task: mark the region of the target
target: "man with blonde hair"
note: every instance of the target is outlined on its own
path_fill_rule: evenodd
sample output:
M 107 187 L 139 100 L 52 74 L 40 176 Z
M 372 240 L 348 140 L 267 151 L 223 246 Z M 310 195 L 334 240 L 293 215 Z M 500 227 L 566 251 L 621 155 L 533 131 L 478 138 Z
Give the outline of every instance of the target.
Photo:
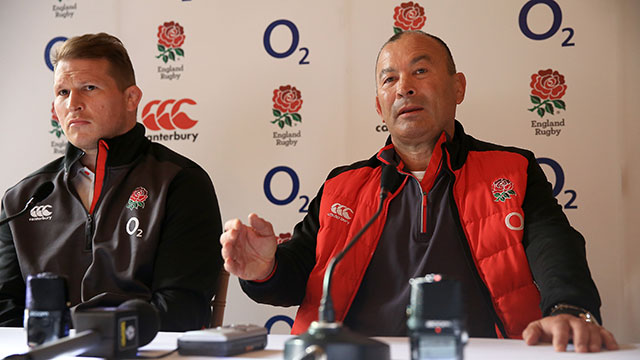
M 51 181 L 56 187 L 45 202 L 51 215 L 38 221 L 23 216 L 0 228 L 0 326 L 22 326 L 26 276 L 49 271 L 67 278 L 71 306 L 113 306 L 133 297 L 147 300 L 157 309 L 163 331 L 181 331 L 201 328 L 209 324 L 211 300 L 221 265 L 220 246 L 216 240 L 221 232 L 221 217 L 213 185 L 207 173 L 192 161 L 146 138 L 144 126 L 136 122 L 137 110 L 142 94 L 135 81 L 134 70 L 126 50 L 120 40 L 108 34 L 100 33 L 74 37 L 66 41 L 56 54 L 54 78 L 54 107 L 62 128 L 69 142 L 65 155 L 44 166 L 8 190 L 2 200 L 2 218 L 17 212 L 41 183 Z

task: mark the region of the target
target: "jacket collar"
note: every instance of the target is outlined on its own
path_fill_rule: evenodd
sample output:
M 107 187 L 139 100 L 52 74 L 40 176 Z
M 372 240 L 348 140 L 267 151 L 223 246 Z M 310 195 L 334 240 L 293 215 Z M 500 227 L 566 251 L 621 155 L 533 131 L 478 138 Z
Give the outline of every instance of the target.
M 454 137 L 443 144 L 443 151 L 445 148 L 449 156 L 450 165 L 452 171 L 458 170 L 464 165 L 469 151 L 470 143 L 469 137 L 465 133 L 462 124 L 456 120 L 455 123 Z
M 100 139 L 107 143 L 109 151 L 106 166 L 115 166 L 127 164 L 135 160 L 141 151 L 150 145 L 150 141 L 144 136 L 145 132 L 145 128 L 141 123 L 138 123 L 128 132 L 110 139 Z M 80 149 L 68 142 L 64 162 L 65 173 L 68 173 L 74 163 L 80 160 L 85 153 Z
M 450 166 L 452 171 L 460 169 L 465 164 L 469 149 L 469 138 L 465 133 L 462 124 L 456 120 L 453 139 L 443 132 L 436 146 L 440 146 L 442 153 L 434 150 L 434 155 L 441 157 L 447 152 Z M 394 166 L 397 170 L 403 174 L 408 174 L 403 170 L 404 164 L 395 151 L 390 134 L 386 140 L 385 145 L 376 156 L 383 166 Z

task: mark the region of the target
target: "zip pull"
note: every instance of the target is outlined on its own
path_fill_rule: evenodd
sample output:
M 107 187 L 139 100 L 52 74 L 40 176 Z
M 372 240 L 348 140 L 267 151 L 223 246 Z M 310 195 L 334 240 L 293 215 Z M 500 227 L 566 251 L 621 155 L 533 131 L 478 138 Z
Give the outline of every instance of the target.
M 86 234 L 85 243 L 85 250 L 87 251 L 91 251 L 92 249 L 92 240 L 94 228 L 94 223 L 92 214 L 88 214 L 87 217 L 87 221 L 85 227 L 85 236 Z

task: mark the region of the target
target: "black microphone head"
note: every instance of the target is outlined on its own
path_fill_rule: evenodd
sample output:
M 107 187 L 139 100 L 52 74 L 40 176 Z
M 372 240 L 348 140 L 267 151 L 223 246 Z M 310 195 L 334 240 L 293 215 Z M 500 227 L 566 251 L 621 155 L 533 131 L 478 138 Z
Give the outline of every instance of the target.
M 395 176 L 396 169 L 394 166 L 390 165 L 382 165 L 381 184 L 381 189 L 384 191 L 391 192 L 392 190 L 392 185 L 395 179 L 394 174 Z
M 64 310 L 67 306 L 68 296 L 68 292 L 65 278 L 52 273 L 45 272 L 34 275 L 29 275 L 26 282 L 25 307 L 30 310 L 40 310 L 44 311 L 53 310 Z
M 35 203 L 42 201 L 52 193 L 54 189 L 54 184 L 50 181 L 46 181 L 48 182 L 43 183 L 37 188 L 32 197 Z
M 139 346 L 141 347 L 149 343 L 154 339 L 158 332 L 160 327 L 160 320 L 157 311 L 150 303 L 140 299 L 133 299 L 124 302 L 116 308 L 123 310 L 134 310 L 138 315 L 139 339 Z

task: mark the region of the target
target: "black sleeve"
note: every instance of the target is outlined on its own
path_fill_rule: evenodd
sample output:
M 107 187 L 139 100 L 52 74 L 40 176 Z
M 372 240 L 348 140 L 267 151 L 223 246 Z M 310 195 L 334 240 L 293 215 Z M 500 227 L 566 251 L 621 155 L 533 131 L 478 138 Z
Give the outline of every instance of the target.
M 523 243 L 533 276 L 539 288 L 541 296 L 541 302 L 540 306 L 544 316 L 548 315 L 552 307 L 558 303 L 565 303 L 585 308 L 595 315 L 601 324 L 600 307 L 601 303 L 597 289 L 591 277 L 586 258 L 585 241 L 582 235 L 571 226 L 561 207 L 553 196 L 551 184 L 547 180 L 543 171 L 531 153 L 529 157 L 527 190 L 523 205 L 525 223 L 523 239 Z
M 219 240 L 222 230 L 221 216 L 213 184 L 205 171 L 198 167 L 184 168 L 173 180 L 169 188 L 161 237 L 155 260 L 152 288 L 153 293 L 151 302 L 158 309 L 161 320 L 161 331 L 183 331 L 197 329 L 208 326 L 210 318 L 210 302 L 214 294 L 218 276 L 222 265 L 221 248 Z
M 10 228 L 8 224 L 0 226 L 0 326 L 5 327 L 22 327 L 25 302 L 25 284 L 22 277 Z M 0 215 L 0 219 L 5 219 L 4 205 Z
M 279 245 L 276 252 L 276 269 L 269 281 L 259 282 L 240 280 L 240 284 L 243 290 L 250 298 L 259 303 L 281 306 L 291 306 L 300 305 L 305 295 L 307 280 L 315 264 L 316 246 L 316 240 L 319 228 L 319 209 L 323 188 L 322 186 L 317 195 L 310 203 L 308 212 L 304 219 L 295 226 L 291 240 Z

